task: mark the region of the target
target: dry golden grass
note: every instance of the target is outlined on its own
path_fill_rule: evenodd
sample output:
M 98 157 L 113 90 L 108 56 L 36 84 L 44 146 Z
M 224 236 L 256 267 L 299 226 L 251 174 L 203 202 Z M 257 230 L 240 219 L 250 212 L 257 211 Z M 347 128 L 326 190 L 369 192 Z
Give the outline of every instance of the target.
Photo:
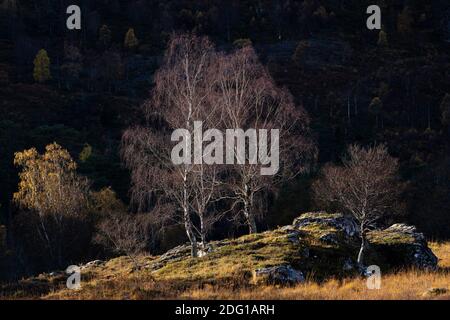
M 430 242 L 428 245 L 439 259 L 439 267 L 442 269 L 450 269 L 450 243 L 448 242 L 444 243 Z
M 257 291 L 253 288 L 247 288 L 235 290 L 227 290 L 223 288 L 208 287 L 187 291 L 181 295 L 182 298 L 195 299 L 286 299 L 291 300 L 295 299 L 308 300 L 318 299 L 323 300 L 386 300 L 391 299 L 400 300 L 423 299 L 450 299 L 450 243 L 431 243 L 429 244 L 433 251 L 439 258 L 439 270 L 434 272 L 429 272 L 418 270 L 408 270 L 391 274 L 382 275 L 382 281 L 380 290 L 368 290 L 366 283 L 366 279 L 358 278 L 352 278 L 341 280 L 332 279 L 320 284 L 313 281 L 307 281 L 306 283 L 293 287 L 279 287 L 269 286 L 259 287 Z M 448 292 L 439 296 L 427 295 L 425 294 L 429 288 L 446 288 Z
M 366 284 L 366 279 L 357 277 L 340 280 L 332 279 L 319 283 L 310 280 L 303 284 L 293 287 L 261 286 L 250 285 L 238 277 L 219 283 L 210 284 L 206 283 L 200 284 L 193 279 L 176 280 L 159 276 L 155 281 L 150 273 L 145 271 L 131 272 L 130 263 L 124 258 L 113 259 L 104 267 L 95 271 L 91 274 L 92 280 L 88 280 L 80 291 L 58 290 L 47 295 L 45 299 L 239 299 L 254 299 L 325 300 L 382 300 L 393 299 L 397 300 L 426 299 L 450 299 L 450 243 L 431 243 L 430 246 L 440 259 L 438 271 L 407 270 L 391 274 L 382 275 L 381 290 L 368 290 Z M 447 293 L 436 295 L 423 295 L 431 288 L 447 288 Z M 233 270 L 220 270 L 226 274 Z
M 440 272 L 432 273 L 417 271 L 406 271 L 395 274 L 382 276 L 382 282 L 381 289 L 377 290 L 368 290 L 366 284 L 366 280 L 361 278 L 345 279 L 341 281 L 333 279 L 320 284 L 310 281 L 294 287 L 279 287 L 267 286 L 249 289 L 227 290 L 223 288 L 218 288 L 208 287 L 201 290 L 197 289 L 188 291 L 182 294 L 180 298 L 197 299 L 275 299 L 298 300 L 387 300 L 391 299 L 398 300 L 432 299 L 433 298 L 446 299 L 450 299 L 450 293 L 445 294 L 438 296 L 428 296 L 423 294 L 430 288 L 445 288 L 449 290 L 450 274 Z

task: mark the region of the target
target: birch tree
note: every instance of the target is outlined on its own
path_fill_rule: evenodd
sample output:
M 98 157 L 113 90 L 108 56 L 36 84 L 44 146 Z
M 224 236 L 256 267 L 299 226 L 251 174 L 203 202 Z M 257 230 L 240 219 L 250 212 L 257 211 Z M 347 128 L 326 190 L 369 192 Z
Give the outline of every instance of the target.
M 367 230 L 376 227 L 376 223 L 384 216 L 399 213 L 401 208 L 399 204 L 400 196 L 404 186 L 400 181 L 398 174 L 398 161 L 389 155 L 386 146 L 381 145 L 366 149 L 356 145 L 348 147 L 348 156 L 342 158 L 342 166 L 328 165 L 322 169 L 320 179 L 313 184 L 314 195 L 317 202 L 323 204 L 337 207 L 352 215 L 359 222 L 360 230 L 361 244 L 357 259 L 358 264 L 362 265 L 364 261 L 364 255 L 368 246 L 367 237 Z
M 64 261 L 64 255 L 63 248 L 76 244 L 76 239 L 68 239 L 73 233 L 71 221 L 76 220 L 87 220 L 88 207 L 89 182 L 84 178 L 77 175 L 76 170 L 77 166 L 67 151 L 57 144 L 53 143 L 47 146 L 45 153 L 41 155 L 34 148 L 16 153 L 14 160 L 15 165 L 21 167 L 19 189 L 14 195 L 14 201 L 23 208 L 35 211 L 39 218 L 38 233 L 45 245 L 54 263 L 61 267 Z
M 241 129 L 245 131 L 246 139 L 244 143 L 248 148 L 249 152 L 235 165 L 230 166 L 229 178 L 226 184 L 232 194 L 233 205 L 238 215 L 242 215 L 249 228 L 249 233 L 257 233 L 257 217 L 263 212 L 256 212 L 257 202 L 264 191 L 272 190 L 277 186 L 305 171 L 315 158 L 316 150 L 309 134 L 309 117 L 303 108 L 295 104 L 292 95 L 286 90 L 277 86 L 267 71 L 259 61 L 256 54 L 251 46 L 247 46 L 229 54 L 223 54 L 218 58 L 215 73 L 218 78 L 216 87 L 222 112 L 223 126 L 227 129 Z M 247 129 L 266 130 L 271 144 L 271 150 L 261 150 L 261 137 L 252 136 Z M 267 158 L 277 156 L 279 163 L 279 170 L 273 175 L 264 175 L 261 170 L 267 165 Z M 251 154 L 250 150 L 258 144 L 259 139 L 259 146 L 258 154 Z M 236 152 L 236 144 L 233 150 L 235 159 L 241 157 Z M 280 137 L 271 134 L 277 129 Z M 254 162 L 256 156 L 260 160 Z
M 182 219 L 187 236 L 192 246 L 192 256 L 198 256 L 198 237 L 205 241 L 207 224 L 206 213 L 215 190 L 216 180 L 214 176 L 217 172 L 191 162 L 172 163 L 172 145 L 171 137 L 173 130 L 184 128 L 185 134 L 179 138 L 185 142 L 184 151 L 189 150 L 188 154 L 183 154 L 182 157 L 191 157 L 191 139 L 194 135 L 194 121 L 201 121 L 206 126 L 213 127 L 212 122 L 215 117 L 215 104 L 211 103 L 211 89 L 215 81 L 210 67 L 215 55 L 214 47 L 207 38 L 188 35 L 172 36 L 169 43 L 162 66 L 155 75 L 155 85 L 150 99 L 144 103 L 143 110 L 146 116 L 147 125 L 130 129 L 124 134 L 122 151 L 126 164 L 132 171 L 132 195 L 140 210 L 145 209 L 155 197 L 162 194 L 171 201 L 175 202 L 182 213 Z M 196 213 L 200 220 L 200 227 L 195 226 L 192 217 Z

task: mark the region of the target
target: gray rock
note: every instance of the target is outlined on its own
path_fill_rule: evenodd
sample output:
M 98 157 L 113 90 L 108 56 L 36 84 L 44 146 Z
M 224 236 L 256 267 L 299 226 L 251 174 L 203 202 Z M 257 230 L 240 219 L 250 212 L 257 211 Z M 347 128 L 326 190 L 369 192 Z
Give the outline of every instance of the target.
M 299 217 L 294 220 L 293 225 L 295 228 L 300 230 L 304 227 L 313 224 L 317 223 L 332 227 L 338 230 L 342 231 L 347 235 L 351 237 L 355 237 L 359 236 L 359 227 L 353 218 L 339 214 L 330 214 L 319 212 L 315 213 L 308 213 Z
M 191 257 L 191 245 L 187 243 L 186 244 L 180 245 L 171 249 L 162 255 L 155 261 L 153 261 L 146 265 L 146 267 L 153 271 L 155 271 L 163 267 L 168 263 L 182 260 Z M 198 257 L 203 257 L 208 254 L 221 247 L 229 244 L 231 242 L 228 240 L 224 240 L 220 241 L 217 241 L 213 243 L 209 243 L 205 246 L 200 242 L 198 245 Z
M 431 250 L 431 249 L 426 246 L 420 245 L 416 245 L 413 264 L 420 268 L 435 270 L 437 269 L 438 259 Z
M 302 256 L 305 258 L 309 258 L 310 256 L 310 252 L 309 248 L 305 247 L 302 251 Z
M 214 251 L 212 245 L 208 243 L 205 246 L 203 243 L 199 243 L 198 257 L 203 257 Z
M 381 234 L 387 235 L 391 232 L 394 236 L 413 240 L 397 246 L 401 247 L 404 264 L 407 266 L 414 266 L 421 269 L 437 270 L 438 259 L 429 247 L 424 235 L 416 230 L 414 226 L 403 224 L 395 224 L 383 230 Z M 388 248 L 390 243 L 387 243 L 383 245 Z
M 89 262 L 83 266 L 81 267 L 84 268 L 88 268 L 96 266 L 100 266 L 104 264 L 105 262 L 106 261 L 99 260 L 96 260 Z
M 333 234 L 329 233 L 331 234 L 326 234 L 321 236 L 319 239 L 324 242 L 328 244 L 332 244 L 334 245 L 338 244 L 338 240 L 336 234 Z
M 287 234 L 287 236 L 288 240 L 294 244 L 297 245 L 300 243 L 300 232 L 297 231 L 293 231 Z
M 425 240 L 425 238 L 423 234 L 418 232 L 415 226 L 408 225 L 400 223 L 393 225 L 386 229 L 384 230 L 390 232 L 395 232 L 407 234 L 413 236 L 416 241 L 421 241 Z
M 438 262 L 438 258 L 434 254 L 430 248 L 428 247 L 427 242 L 423 234 L 417 231 L 416 227 L 404 224 L 394 224 L 384 231 L 400 232 L 412 236 L 415 240 L 412 250 L 413 250 L 413 254 L 411 258 L 413 264 L 417 267 L 424 269 L 429 269 L 433 270 L 437 269 Z
M 395 224 L 384 230 L 373 230 L 368 233 L 374 235 L 370 244 L 377 248 L 381 257 L 384 257 L 386 263 L 392 266 L 400 266 L 404 267 L 413 266 L 422 269 L 436 270 L 438 259 L 427 245 L 427 241 L 422 233 L 418 232 L 414 226 L 403 224 Z M 313 225 L 320 225 L 324 226 L 323 231 L 319 233 L 318 238 L 325 243 L 334 245 L 338 245 L 344 241 L 359 247 L 359 226 L 353 218 L 342 214 L 332 214 L 320 212 L 314 213 L 306 213 L 295 219 L 290 227 L 285 227 L 285 230 L 291 232 L 291 227 L 301 232 L 306 231 L 308 226 Z M 326 227 L 330 227 L 339 231 L 339 234 L 326 232 Z M 395 239 L 406 239 L 399 242 Z M 341 234 L 345 237 L 341 239 Z M 391 243 L 390 238 L 394 239 Z M 388 235 L 392 232 L 392 236 Z
M 286 233 L 289 241 L 296 245 L 300 243 L 299 239 L 301 234 L 298 230 L 296 230 L 292 225 L 288 225 L 280 228 L 280 230 Z
M 165 263 L 180 260 L 184 258 L 189 257 L 191 254 L 191 246 L 187 244 L 184 244 L 171 249 L 159 257 L 158 262 L 164 265 Z
M 345 271 L 349 271 L 354 269 L 354 264 L 352 260 L 350 259 L 346 259 L 344 262 L 343 266 L 343 270 Z
M 305 280 L 304 276 L 302 272 L 294 269 L 289 265 L 279 265 L 281 266 L 268 267 L 255 270 L 254 275 L 254 282 L 256 283 L 277 284 L 288 285 L 292 285 L 304 282 Z

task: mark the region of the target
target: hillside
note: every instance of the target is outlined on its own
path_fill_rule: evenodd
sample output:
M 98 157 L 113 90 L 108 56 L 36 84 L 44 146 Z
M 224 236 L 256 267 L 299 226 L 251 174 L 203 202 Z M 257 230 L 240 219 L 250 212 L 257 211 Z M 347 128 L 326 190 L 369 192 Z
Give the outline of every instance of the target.
M 18 284 L 2 286 L 1 291 L 5 298 L 37 299 L 142 299 L 193 298 L 261 298 L 320 299 L 392 299 L 450 298 L 449 275 L 450 261 L 448 244 L 433 244 L 431 250 L 421 234 L 416 232 L 415 228 L 397 224 L 381 231 L 372 231 L 369 235 L 371 248 L 367 263 L 379 265 L 382 271 L 382 290 L 368 290 L 365 285 L 366 280 L 358 275 L 355 259 L 359 246 L 357 232 L 352 220 L 339 214 L 307 213 L 294 220 L 292 224 L 274 230 L 230 240 L 212 242 L 204 256 L 194 259 L 190 257 L 190 248 L 186 245 L 177 247 L 160 256 L 140 256 L 136 258 L 138 266 L 128 257 L 120 257 L 107 261 L 94 261 L 81 267 L 82 288 L 76 291 L 64 289 L 67 276 L 64 272 L 55 272 L 20 281 Z
M 0 300 L 17 300 L 297 299 L 316 300 L 450 299 L 450 0 L 381 0 L 98 0 L 0 0 Z M 80 274 L 80 290 L 69 289 Z M 379 270 L 381 289 L 368 289 L 378 281 Z

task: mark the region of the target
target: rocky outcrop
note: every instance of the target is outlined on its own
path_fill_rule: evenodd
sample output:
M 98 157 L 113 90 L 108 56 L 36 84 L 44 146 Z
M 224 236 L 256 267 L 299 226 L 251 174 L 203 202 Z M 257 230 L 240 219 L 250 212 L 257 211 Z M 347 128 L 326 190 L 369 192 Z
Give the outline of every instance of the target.
M 229 275 L 219 275 L 224 277 L 234 276 L 238 273 L 253 275 L 253 282 L 260 283 L 292 284 L 304 281 L 304 274 L 312 273 L 318 279 L 325 279 L 331 277 L 343 277 L 362 272 L 356 261 L 360 243 L 358 224 L 350 217 L 339 213 L 333 214 L 319 212 L 315 213 L 306 213 L 295 219 L 292 224 L 275 230 L 228 240 L 210 242 L 202 251 L 201 257 L 190 259 L 191 248 L 186 244 L 176 247 L 148 263 L 147 268 L 156 273 L 169 274 L 174 270 L 179 270 L 187 267 L 193 278 L 202 276 L 205 272 L 213 274 L 221 272 L 220 270 L 232 270 Z M 438 259 L 428 247 L 424 236 L 412 226 L 396 224 L 383 230 L 375 230 L 368 233 L 369 245 L 366 255 L 366 265 L 378 265 L 383 272 L 398 268 L 411 267 L 426 269 L 436 269 Z
M 433 270 L 437 268 L 438 259 L 429 247 L 423 234 L 417 231 L 415 227 L 404 224 L 395 224 L 383 230 L 373 231 L 369 233 L 368 237 L 375 252 L 379 257 L 379 259 L 384 261 L 389 267 L 408 267 L 413 266 L 420 269 L 429 269 Z
M 387 269 L 405 267 L 414 267 L 422 269 L 436 269 L 438 260 L 429 247 L 423 234 L 417 231 L 414 226 L 403 224 L 395 224 L 385 229 L 370 231 L 368 234 L 369 244 L 367 264 L 377 264 Z M 353 243 L 355 247 L 359 246 L 359 230 L 358 225 L 351 217 L 340 214 L 331 214 L 320 212 L 316 213 L 307 213 L 295 219 L 292 226 L 294 230 L 311 232 L 321 241 L 327 244 L 339 246 L 345 243 Z M 350 264 L 349 260 L 345 264 L 345 268 L 348 269 Z M 349 259 L 353 259 L 350 255 Z
M 186 244 L 181 245 L 171 249 L 162 255 L 160 256 L 159 260 L 161 263 L 165 263 L 173 261 L 177 261 L 184 258 L 191 256 L 191 248 L 190 244 L 186 243 Z M 204 246 L 202 243 L 198 243 L 198 257 L 202 257 L 214 251 L 215 248 L 222 246 L 228 243 L 225 239 L 222 241 L 216 241 L 212 243 L 209 243 Z
M 167 264 L 167 263 L 179 261 L 183 259 L 187 259 L 191 254 L 191 249 L 190 245 L 186 244 L 185 244 L 173 248 L 168 251 L 162 255 L 155 261 L 147 265 L 148 268 L 152 270 L 157 270 L 161 268 Z

